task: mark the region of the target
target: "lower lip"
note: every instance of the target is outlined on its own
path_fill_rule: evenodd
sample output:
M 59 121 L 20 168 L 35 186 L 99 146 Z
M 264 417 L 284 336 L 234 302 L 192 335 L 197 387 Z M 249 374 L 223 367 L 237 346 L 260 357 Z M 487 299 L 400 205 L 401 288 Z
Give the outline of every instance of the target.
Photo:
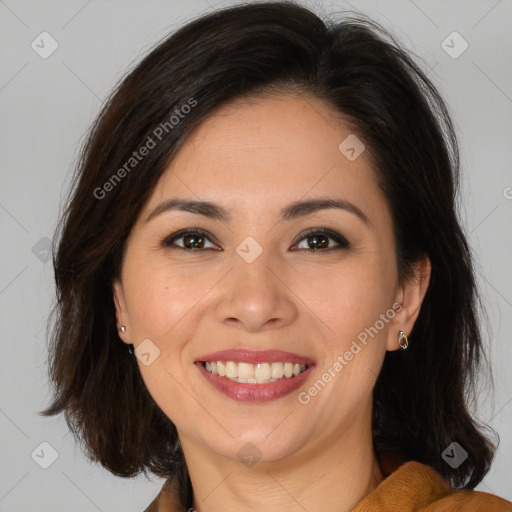
M 207 380 L 211 384 L 219 391 L 230 398 L 238 401 L 247 402 L 266 402 L 276 400 L 288 395 L 299 388 L 312 373 L 314 365 L 309 366 L 305 371 L 297 376 L 289 378 L 283 378 L 274 382 L 262 384 L 252 384 L 236 382 L 226 377 L 221 377 L 206 370 L 201 362 L 195 363 L 199 370 Z

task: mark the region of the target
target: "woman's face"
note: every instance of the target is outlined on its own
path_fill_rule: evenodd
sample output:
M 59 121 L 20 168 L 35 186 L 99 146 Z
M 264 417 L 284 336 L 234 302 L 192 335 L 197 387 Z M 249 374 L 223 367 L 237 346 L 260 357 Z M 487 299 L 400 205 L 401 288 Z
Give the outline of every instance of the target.
M 355 440 L 359 432 L 370 429 L 372 391 L 386 351 L 398 349 L 397 330 L 411 331 L 418 307 L 414 285 L 398 286 L 391 215 L 369 165 L 363 147 L 346 126 L 335 120 L 321 101 L 292 95 L 233 103 L 218 110 L 187 139 L 164 174 L 128 238 L 120 282 L 114 283 L 118 323 L 127 327 L 122 340 L 134 344 L 140 370 L 151 396 L 176 426 L 183 444 L 235 459 L 248 455 L 267 461 L 282 460 L 331 446 L 336 439 Z M 214 203 L 215 208 L 196 207 L 194 212 L 164 206 L 170 200 Z M 321 199 L 336 200 L 341 207 L 315 208 L 307 203 Z M 255 382 L 238 382 L 238 378 L 259 379 Z M 299 376 L 285 376 L 304 370 Z

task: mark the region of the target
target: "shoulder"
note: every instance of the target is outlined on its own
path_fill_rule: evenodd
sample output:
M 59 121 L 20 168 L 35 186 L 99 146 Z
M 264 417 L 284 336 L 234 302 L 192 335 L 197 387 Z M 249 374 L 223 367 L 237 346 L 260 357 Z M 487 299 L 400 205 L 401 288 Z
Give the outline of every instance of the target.
M 478 491 L 452 489 L 447 481 L 430 466 L 414 461 L 409 461 L 400 466 L 382 481 L 380 485 L 354 508 L 352 512 L 386 512 L 397 511 L 406 512 L 410 511 L 429 512 L 512 512 L 512 503 L 495 495 Z
M 512 502 L 506 500 L 502 498 L 492 494 L 484 492 L 468 490 L 469 491 L 459 490 L 450 495 L 440 499 L 423 509 L 426 512 L 500 512 L 512 512 Z

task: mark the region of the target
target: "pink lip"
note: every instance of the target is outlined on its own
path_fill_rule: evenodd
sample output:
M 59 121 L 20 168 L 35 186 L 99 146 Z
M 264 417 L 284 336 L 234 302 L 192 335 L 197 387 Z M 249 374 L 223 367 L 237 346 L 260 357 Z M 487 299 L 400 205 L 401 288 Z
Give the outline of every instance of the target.
M 314 360 L 291 353 L 279 350 L 259 350 L 259 351 L 248 349 L 229 349 L 215 352 L 202 356 L 196 360 L 196 362 L 219 361 L 227 361 L 252 363 L 275 362 L 286 362 L 313 365 Z
M 290 394 L 301 386 L 314 370 L 315 366 L 313 365 L 306 369 L 306 371 L 295 377 L 281 379 L 271 383 L 261 384 L 257 384 L 239 383 L 228 378 L 213 374 L 205 369 L 201 361 L 197 361 L 196 366 L 209 383 L 213 385 L 216 389 L 228 397 L 235 400 L 245 402 L 266 402 L 278 399 Z M 205 359 L 208 361 L 223 360 L 234 360 L 231 356 L 225 359 L 225 354 L 222 352 L 217 352 L 223 356 L 220 358 Z M 273 361 L 272 357 L 264 361 Z M 286 358 L 286 362 L 292 362 L 290 359 Z M 300 361 L 304 359 L 296 356 Z M 245 357 L 242 362 L 248 361 Z

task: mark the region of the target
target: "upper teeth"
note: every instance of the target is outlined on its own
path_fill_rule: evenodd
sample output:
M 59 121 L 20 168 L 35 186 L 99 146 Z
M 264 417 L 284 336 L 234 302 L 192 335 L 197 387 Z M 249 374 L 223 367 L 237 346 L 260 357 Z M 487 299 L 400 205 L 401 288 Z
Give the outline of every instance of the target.
M 212 361 L 204 363 L 206 370 L 214 374 L 218 374 L 239 382 L 250 383 L 264 383 L 273 382 L 284 377 L 289 378 L 298 375 L 306 370 L 307 365 L 287 362 L 258 363 L 254 365 L 249 363 L 228 361 Z

